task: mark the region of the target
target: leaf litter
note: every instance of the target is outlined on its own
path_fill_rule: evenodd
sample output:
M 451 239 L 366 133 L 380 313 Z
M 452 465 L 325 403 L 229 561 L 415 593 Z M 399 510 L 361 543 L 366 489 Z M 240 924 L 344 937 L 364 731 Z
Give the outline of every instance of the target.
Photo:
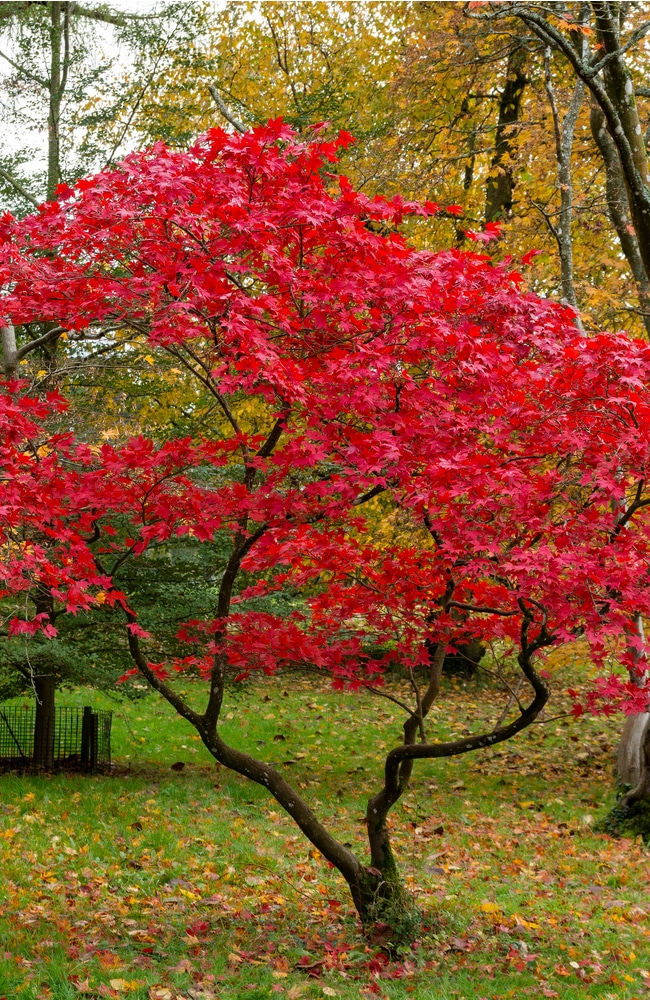
M 611 800 L 611 767 L 618 722 L 565 719 L 537 727 L 504 754 L 489 753 L 419 768 L 411 791 L 394 811 L 392 826 L 406 882 L 425 914 L 421 939 L 404 954 L 389 956 L 378 943 L 364 941 L 338 876 L 262 793 L 197 758 L 188 772 L 143 765 L 115 778 L 5 778 L 4 802 L 0 807 L 0 858 L 5 876 L 0 913 L 0 995 L 26 998 L 82 996 L 164 1000 L 210 1000 L 258 993 L 262 996 L 433 997 L 433 981 L 444 984 L 449 997 L 570 996 L 590 995 L 630 999 L 649 995 L 648 852 L 640 843 L 593 834 L 590 822 Z M 373 720 L 384 728 L 386 746 L 397 736 L 397 720 L 371 703 L 364 708 L 343 702 L 346 743 L 338 743 L 326 715 L 332 693 L 304 681 L 283 699 L 268 685 L 277 718 L 256 722 L 254 691 L 239 702 L 238 715 L 247 740 L 257 736 L 272 745 L 288 744 L 306 794 L 343 839 L 360 848 L 364 841 L 363 804 L 378 778 L 381 764 L 363 749 L 363 726 Z M 489 715 L 492 692 L 449 682 L 438 714 L 441 730 L 462 731 L 468 716 Z M 318 705 L 298 735 L 291 722 L 300 716 L 303 697 Z M 551 710 L 561 715 L 562 697 Z

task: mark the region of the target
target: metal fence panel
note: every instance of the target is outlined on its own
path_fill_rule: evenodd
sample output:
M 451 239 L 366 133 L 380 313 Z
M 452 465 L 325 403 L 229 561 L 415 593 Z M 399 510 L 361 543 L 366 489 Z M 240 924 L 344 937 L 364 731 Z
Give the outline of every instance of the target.
M 112 711 L 95 711 L 88 706 L 81 708 L 57 707 L 55 711 L 53 759 L 55 767 L 92 771 L 111 767 L 111 737 Z M 31 706 L 0 706 L 0 766 L 33 766 L 36 709 Z

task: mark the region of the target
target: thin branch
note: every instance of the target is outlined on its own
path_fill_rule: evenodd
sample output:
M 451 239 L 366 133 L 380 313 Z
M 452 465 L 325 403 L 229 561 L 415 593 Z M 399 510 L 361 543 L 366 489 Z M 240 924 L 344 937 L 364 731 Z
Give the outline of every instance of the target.
M 452 607 L 461 610 L 484 614 L 488 614 L 506 617 L 511 617 L 519 615 L 520 611 L 506 611 L 486 606 L 481 606 L 450 600 L 447 607 Z
M 110 168 L 114 156 L 132 123 L 136 113 L 146 93 L 153 81 L 160 62 L 166 52 L 174 30 L 178 25 L 178 19 L 168 32 L 161 50 L 156 58 L 152 69 L 133 104 L 126 122 L 119 136 L 115 141 L 104 167 L 104 169 Z
M 20 73 L 35 82 L 40 86 L 46 89 L 49 87 L 49 80 L 38 76 L 23 66 L 17 63 L 10 57 L 0 50 L 0 57 L 6 61 Z
M 13 186 L 18 193 L 27 200 L 35 207 L 38 207 L 39 202 L 26 188 L 22 183 L 6 170 L 0 167 L 0 177 L 12 186 Z
M 247 131 L 246 127 L 236 118 L 228 108 L 223 99 L 216 88 L 213 84 L 209 84 L 208 89 L 216 104 L 224 118 L 241 134 L 245 134 Z
M 78 3 L 70 4 L 71 10 L 71 14 L 117 26 L 126 26 L 129 22 L 151 20 L 152 18 L 164 16 L 164 14 L 152 15 L 153 14 L 141 15 L 130 13 L 118 14 L 107 10 L 105 6 L 93 9 L 85 7 Z
M 383 689 L 368 686 L 365 690 L 369 691 L 369 692 L 392 702 L 400 707 L 410 716 L 414 714 L 413 709 L 403 702 Z
M 378 484 L 352 502 L 352 506 L 355 507 L 359 506 L 385 491 L 386 487 Z
M 66 87 L 69 69 L 70 59 L 70 27 L 71 5 L 65 3 L 64 14 L 64 47 L 63 70 L 58 91 L 58 96 L 62 97 Z

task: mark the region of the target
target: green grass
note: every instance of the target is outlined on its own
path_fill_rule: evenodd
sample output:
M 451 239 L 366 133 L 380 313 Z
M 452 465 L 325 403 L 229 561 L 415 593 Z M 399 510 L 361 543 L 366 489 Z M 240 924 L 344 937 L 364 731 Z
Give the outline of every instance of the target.
M 466 758 L 417 764 L 412 789 L 393 812 L 395 844 L 406 880 L 424 912 L 424 930 L 416 948 L 390 961 L 362 938 L 344 883 L 312 849 L 265 791 L 215 765 L 187 724 L 153 695 L 128 704 L 83 691 L 61 694 L 59 703 L 113 707 L 115 775 L 105 776 L 0 777 L 0 997 L 32 999 L 112 996 L 168 998 L 378 997 L 448 1000 L 534 996 L 633 998 L 648 995 L 650 960 L 648 883 L 650 856 L 641 843 L 593 834 L 591 826 L 613 803 L 611 768 L 619 721 L 561 719 L 534 727 L 516 741 Z M 401 720 L 388 701 L 337 695 L 302 679 L 286 678 L 246 685 L 226 708 L 225 738 L 281 766 L 340 838 L 365 853 L 365 798 L 379 786 L 384 751 L 398 740 Z M 499 714 L 498 698 L 490 688 L 450 683 L 434 714 L 433 733 L 460 734 Z M 546 712 L 549 717 L 567 708 L 560 699 Z

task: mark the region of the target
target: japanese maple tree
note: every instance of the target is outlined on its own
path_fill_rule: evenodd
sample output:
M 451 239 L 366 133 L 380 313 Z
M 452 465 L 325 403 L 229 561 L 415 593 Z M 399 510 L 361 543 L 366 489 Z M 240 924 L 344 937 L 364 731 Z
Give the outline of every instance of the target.
M 633 616 L 650 613 L 648 492 L 650 348 L 616 335 L 583 336 L 570 310 L 520 291 L 521 277 L 507 265 L 495 266 L 481 253 L 417 251 L 398 232 L 403 215 L 432 215 L 438 207 L 366 198 L 327 170 L 346 141 L 300 143 L 280 121 L 243 136 L 212 130 L 187 153 L 157 146 L 67 190 L 28 219 L 1 221 L 0 269 L 5 324 L 46 323 L 78 336 L 131 328 L 196 379 L 206 406 L 199 436 L 89 446 L 68 433 L 48 437 L 46 403 L 31 396 L 25 383 L 8 383 L 0 395 L 0 420 L 10 431 L 0 443 L 2 577 L 5 601 L 20 593 L 22 606 L 10 608 L 7 632 L 52 632 L 57 614 L 108 603 L 124 620 L 133 666 L 196 730 L 217 761 L 266 787 L 346 881 L 365 927 L 380 921 L 405 938 L 414 933 L 415 917 L 403 890 L 389 838 L 388 812 L 407 787 L 415 760 L 465 753 L 509 739 L 535 720 L 550 695 L 537 663 L 544 650 L 585 634 L 597 662 L 614 646 L 634 675 L 630 684 L 612 676 L 594 691 L 592 709 L 646 710 L 644 647 L 629 635 Z M 219 726 L 228 678 L 305 663 L 329 675 L 337 688 L 380 687 L 387 658 L 402 663 L 414 697 L 405 707 L 404 740 L 387 754 L 383 783 L 367 805 L 369 860 L 360 859 L 330 832 L 279 769 L 224 742 Z M 209 548 L 217 537 L 229 543 L 212 614 L 186 622 L 178 631 L 187 655 L 170 656 L 139 622 L 139 609 L 120 588 L 119 569 L 126 559 L 189 534 Z M 440 744 L 426 730 L 446 651 L 479 636 L 511 645 L 530 692 L 518 715 L 492 731 Z M 173 678 L 189 668 L 207 681 L 204 711 L 191 708 Z M 378 536 L 377 523 L 398 515 L 409 531 Z M 303 595 L 280 613 L 277 597 Z M 370 646 L 390 649 L 386 658 L 368 652 Z

